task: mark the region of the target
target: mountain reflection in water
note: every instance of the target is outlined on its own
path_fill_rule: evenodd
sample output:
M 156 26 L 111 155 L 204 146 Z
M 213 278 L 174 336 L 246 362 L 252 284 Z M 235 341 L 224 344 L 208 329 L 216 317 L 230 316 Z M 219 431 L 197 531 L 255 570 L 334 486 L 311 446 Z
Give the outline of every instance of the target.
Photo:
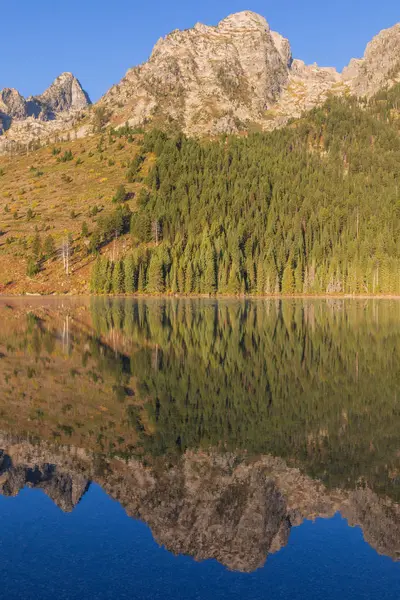
M 330 518 L 338 512 L 352 525 L 361 526 L 365 540 L 380 554 L 400 559 L 400 401 L 400 302 L 349 300 L 326 301 L 96 300 L 4 300 L 0 305 L 0 379 L 1 383 L 0 494 L 15 497 L 24 486 L 41 488 L 64 511 L 72 511 L 93 481 L 124 507 L 128 515 L 148 523 L 157 542 L 176 554 L 187 554 L 201 561 L 212 557 L 233 571 L 251 572 L 263 565 L 267 557 L 287 544 L 292 527 L 317 517 Z

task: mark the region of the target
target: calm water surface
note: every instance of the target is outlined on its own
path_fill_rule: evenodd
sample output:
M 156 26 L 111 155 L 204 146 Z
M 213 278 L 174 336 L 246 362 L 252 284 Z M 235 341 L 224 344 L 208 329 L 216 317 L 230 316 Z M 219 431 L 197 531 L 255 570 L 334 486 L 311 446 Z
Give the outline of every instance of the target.
M 6 600 L 23 599 L 218 599 L 400 599 L 400 302 L 394 300 L 264 301 L 57 299 L 1 299 L 0 304 L 0 554 L 1 594 Z

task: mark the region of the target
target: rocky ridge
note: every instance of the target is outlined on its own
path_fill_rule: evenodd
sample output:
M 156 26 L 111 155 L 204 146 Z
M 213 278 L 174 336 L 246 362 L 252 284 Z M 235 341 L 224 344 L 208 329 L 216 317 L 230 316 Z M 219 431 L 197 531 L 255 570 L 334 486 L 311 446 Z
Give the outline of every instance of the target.
M 151 123 L 156 125 L 175 124 L 189 134 L 199 135 L 204 134 L 235 133 L 253 128 L 268 130 L 285 124 L 291 119 L 324 102 L 329 95 L 353 94 L 359 96 L 371 96 L 384 86 L 400 82 L 400 24 L 381 32 L 368 46 L 363 59 L 355 60 L 340 74 L 333 68 L 323 68 L 315 64 L 310 66 L 299 60 L 293 59 L 289 41 L 276 32 L 272 31 L 264 18 L 249 10 L 228 17 L 214 27 L 198 24 L 193 29 L 173 32 L 157 42 L 148 62 L 129 70 L 124 78 L 101 99 L 100 104 L 109 110 L 114 124 L 129 122 L 133 126 Z
M 147 125 L 178 128 L 190 135 L 214 135 L 252 130 L 269 130 L 286 124 L 289 120 L 322 103 L 332 94 L 339 95 L 371 96 L 384 87 L 400 82 L 400 23 L 379 33 L 368 45 L 363 59 L 355 59 L 339 74 L 336 69 L 309 65 L 298 59 L 293 59 L 289 41 L 278 33 L 271 30 L 265 18 L 251 11 L 244 11 L 224 18 L 217 26 L 209 26 L 198 23 L 191 29 L 174 31 L 157 42 L 148 61 L 129 70 L 121 82 L 111 88 L 96 105 L 108 115 L 110 124 L 117 127 L 127 122 L 133 127 Z M 12 148 L 13 144 L 48 139 L 61 130 L 64 136 L 75 128 L 75 135 L 81 137 L 90 134 L 91 127 L 82 127 L 76 117 L 77 111 L 87 108 L 90 101 L 77 79 L 71 73 L 63 73 L 42 95 L 25 99 L 15 90 L 5 89 L 0 92 L 0 132 L 8 130 L 0 139 L 0 152 Z
M 95 481 L 114 499 L 121 503 L 129 516 L 141 519 L 149 525 L 157 542 L 176 554 L 187 554 L 198 560 L 213 558 L 233 570 L 249 572 L 261 567 L 269 554 L 277 551 L 287 544 L 291 528 L 299 525 L 306 519 L 329 518 L 339 511 L 352 526 L 360 526 L 367 542 L 379 552 L 398 560 L 400 555 L 400 507 L 391 500 L 379 497 L 369 488 L 329 491 L 321 482 L 313 480 L 277 457 L 263 456 L 252 462 L 248 462 L 233 454 L 210 452 L 187 452 L 182 458 L 150 460 L 151 467 L 133 459 L 126 462 L 115 458 L 100 465 L 98 460 L 83 450 L 59 446 L 52 447 L 44 443 L 33 445 L 26 441 L 0 433 L 0 493 L 8 496 L 17 494 L 25 485 L 41 488 L 63 511 L 71 511 L 88 488 L 90 481 Z
M 62 73 L 43 94 L 36 96 L 31 96 L 25 99 L 17 90 L 10 88 L 0 89 L 0 135 L 7 133 L 0 138 L 0 147 L 13 142 L 27 142 L 38 139 L 43 136 L 47 136 L 56 131 L 72 128 L 79 113 L 91 104 L 90 98 L 76 78 L 70 73 Z

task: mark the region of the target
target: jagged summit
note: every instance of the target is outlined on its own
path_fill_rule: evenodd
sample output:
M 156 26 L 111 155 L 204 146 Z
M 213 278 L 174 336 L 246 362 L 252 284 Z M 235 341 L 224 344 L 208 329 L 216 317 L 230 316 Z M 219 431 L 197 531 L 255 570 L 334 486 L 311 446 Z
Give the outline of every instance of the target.
M 12 88 L 6 88 L 0 91 L 0 134 L 2 129 L 8 129 L 14 121 L 23 121 L 31 117 L 44 121 L 55 120 L 59 114 L 81 109 L 85 108 L 91 103 L 88 95 L 83 89 L 79 81 L 74 77 L 72 73 L 62 73 L 41 95 L 35 96 L 31 96 L 26 99 L 16 90 Z
M 352 59 L 349 64 L 343 71 L 342 75 L 344 80 L 349 83 L 352 92 L 359 96 L 370 96 L 377 92 L 380 88 L 392 85 L 400 81 L 400 22 L 390 28 L 383 30 L 367 45 L 363 59 Z
M 198 23 L 191 29 L 174 31 L 158 41 L 148 61 L 142 65 L 129 70 L 124 79 L 103 97 L 100 103 L 108 108 L 115 125 L 129 121 L 133 126 L 148 123 L 164 126 L 172 122 L 189 134 L 217 134 L 223 132 L 231 133 L 254 127 L 268 129 L 285 124 L 290 118 L 300 116 L 302 112 L 324 102 L 330 94 L 372 95 L 383 86 L 395 82 L 394 72 L 399 70 L 400 24 L 382 32 L 368 45 L 364 59 L 354 61 L 340 74 L 333 68 L 322 68 L 315 64 L 310 66 L 297 59 L 293 60 L 289 41 L 277 32 L 272 31 L 266 19 L 262 16 L 249 10 L 227 16 L 214 27 Z
M 192 29 L 176 30 L 157 41 L 147 62 L 130 69 L 122 80 L 105 94 L 98 104 L 109 115 L 111 124 L 117 127 L 127 122 L 133 126 L 177 127 L 190 135 L 215 135 L 255 129 L 267 130 L 281 126 L 306 111 L 324 102 L 329 95 L 353 94 L 357 96 L 371 96 L 382 88 L 400 82 L 400 23 L 389 29 L 381 31 L 368 45 L 363 59 L 353 59 L 341 74 L 334 68 L 321 68 L 317 64 L 307 65 L 297 58 L 293 59 L 289 41 L 280 34 L 272 30 L 264 17 L 252 11 L 243 11 L 228 16 L 213 26 L 197 23 Z M 0 141 L 0 150 L 11 143 L 49 137 L 56 129 L 76 127 L 76 122 L 63 123 L 64 118 L 87 107 L 90 100 L 80 83 L 71 73 L 62 73 L 42 95 L 25 99 L 15 90 L 5 89 L 0 92 L 0 133 L 8 129 L 7 140 Z M 24 127 L 25 120 L 29 120 L 29 127 Z M 80 134 L 86 135 L 90 127 Z
M 88 95 L 83 89 L 77 78 L 71 73 L 65 72 L 58 77 L 43 94 L 34 98 L 36 100 L 48 107 L 55 113 L 84 108 L 91 103 Z
M 174 122 L 189 133 L 207 133 L 235 132 L 250 121 L 258 122 L 262 120 L 264 111 L 271 107 L 278 99 L 288 81 L 288 65 L 292 61 L 289 43 L 278 34 L 272 32 L 264 17 L 248 11 L 229 16 L 214 27 L 198 24 L 192 29 L 175 31 L 158 41 L 147 63 L 129 70 L 125 78 L 105 95 L 100 102 L 114 112 L 115 120 L 137 124 L 149 120 L 158 123 Z

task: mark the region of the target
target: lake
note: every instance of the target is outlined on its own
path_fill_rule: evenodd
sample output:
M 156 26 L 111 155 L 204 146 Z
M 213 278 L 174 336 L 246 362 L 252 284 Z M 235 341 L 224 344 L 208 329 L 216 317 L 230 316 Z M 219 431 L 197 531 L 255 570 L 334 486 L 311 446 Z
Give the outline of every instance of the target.
M 93 599 L 285 599 L 400 599 L 400 301 L 387 299 L 267 300 L 56 298 L 1 298 L 0 365 L 0 571 L 2 596 L 8 600 Z

